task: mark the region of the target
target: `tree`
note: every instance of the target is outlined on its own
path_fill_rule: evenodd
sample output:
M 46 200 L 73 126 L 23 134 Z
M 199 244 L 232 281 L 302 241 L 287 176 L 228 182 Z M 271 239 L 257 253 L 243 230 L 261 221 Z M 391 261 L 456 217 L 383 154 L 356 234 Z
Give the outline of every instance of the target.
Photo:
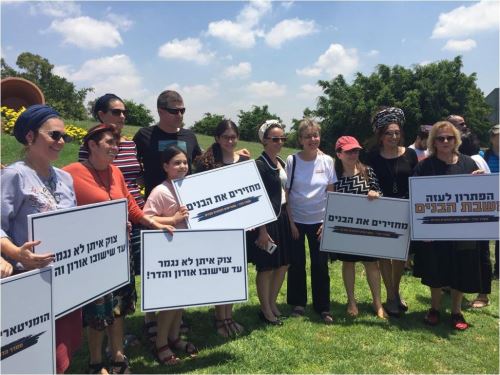
M 251 111 L 246 111 L 240 110 L 238 115 L 239 121 L 240 139 L 247 141 L 259 141 L 258 134 L 258 130 L 261 125 L 267 120 L 272 119 L 276 119 L 282 121 L 276 114 L 271 114 L 268 109 L 267 104 L 261 107 L 253 105 Z
M 453 60 L 445 60 L 423 66 L 418 65 L 410 69 L 399 66 L 388 67 L 380 64 L 369 77 L 358 72 L 352 84 L 348 84 L 341 75 L 330 81 L 318 81 L 323 90 L 323 94 L 319 99 L 315 109 L 309 112 L 314 116 L 319 117 L 322 125 L 322 149 L 332 152 L 332 145 L 340 135 L 352 135 L 363 143 L 372 136 L 371 119 L 378 107 L 384 105 L 400 107 L 404 110 L 406 119 L 404 127 L 406 145 L 414 140 L 419 125 L 434 123 L 445 118 L 450 114 L 460 114 L 465 117 L 468 125 L 486 142 L 489 126 L 487 119 L 490 109 L 484 99 L 483 94 L 476 84 L 476 74 L 467 75 L 461 71 L 463 66 L 461 57 L 457 57 Z
M 126 119 L 126 124 L 131 125 L 137 126 L 146 127 L 150 125 L 155 121 L 150 110 L 142 103 L 138 104 L 131 100 L 124 99 L 125 108 L 127 109 L 128 113 Z
M 17 71 L 5 63 L 4 59 L 1 59 L 1 74 L 2 78 L 11 77 L 20 77 L 29 80 L 38 86 L 43 93 L 47 104 L 53 107 L 60 113 L 63 118 L 79 120 L 89 119 L 84 104 L 86 94 L 94 89 L 88 88 L 77 90 L 74 84 L 63 78 L 52 73 L 54 67 L 48 60 L 40 56 L 27 52 L 19 54 L 16 64 L 22 71 Z
M 191 129 L 196 133 L 208 135 L 213 136 L 215 132 L 215 129 L 220 122 L 224 120 L 224 116 L 207 112 L 202 119 L 195 122 Z

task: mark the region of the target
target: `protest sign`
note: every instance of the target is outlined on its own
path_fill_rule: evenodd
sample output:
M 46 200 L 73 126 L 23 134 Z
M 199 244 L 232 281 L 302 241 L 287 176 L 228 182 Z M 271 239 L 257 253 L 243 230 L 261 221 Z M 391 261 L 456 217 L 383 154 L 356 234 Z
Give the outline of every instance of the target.
M 412 240 L 499 240 L 499 175 L 497 174 L 467 175 L 423 176 L 410 178 L 410 200 L 412 231 Z
M 1 279 L 1 355 L 0 364 L 2 373 L 20 374 L 25 373 L 56 373 L 55 360 L 55 333 L 54 318 L 52 310 L 52 268 L 48 268 L 38 269 Z
M 325 219 L 320 248 L 323 251 L 401 260 L 407 260 L 410 234 L 408 200 L 382 197 L 369 201 L 366 195 L 361 195 L 341 193 L 328 193 Z
M 173 236 L 165 232 L 159 231 L 141 231 L 141 252 L 141 268 L 142 312 L 173 309 L 196 306 L 223 304 L 247 301 L 248 295 L 245 232 L 241 229 L 230 229 L 228 230 L 176 230 Z
M 51 252 L 55 253 L 53 289 L 54 287 L 54 312 L 56 319 L 130 282 L 127 223 L 128 208 L 126 199 L 121 199 L 32 215 L 28 216 L 29 236 L 31 240 L 40 240 L 41 244 L 35 247 L 35 253 L 44 253 Z
M 237 163 L 224 167 L 188 176 L 182 179 L 174 180 L 173 184 L 181 205 L 187 206 L 189 213 L 188 227 L 192 229 L 216 229 L 239 228 L 250 229 L 277 220 L 254 160 L 250 160 L 245 162 Z

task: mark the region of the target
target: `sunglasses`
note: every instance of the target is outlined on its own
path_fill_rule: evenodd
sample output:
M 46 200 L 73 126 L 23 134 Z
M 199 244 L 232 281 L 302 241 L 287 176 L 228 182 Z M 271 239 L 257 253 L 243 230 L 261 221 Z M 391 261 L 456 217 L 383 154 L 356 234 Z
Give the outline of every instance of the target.
M 164 110 L 173 115 L 184 114 L 186 110 L 186 108 L 177 108 L 159 107 L 163 110 Z
M 60 131 L 45 131 L 47 132 L 41 131 L 42 132 L 46 133 L 51 139 L 57 142 L 58 141 L 62 138 L 65 142 L 70 142 L 74 139 L 72 137 L 65 133 Z
M 434 138 L 439 142 L 442 143 L 446 140 L 448 142 L 452 142 L 450 141 L 455 140 L 455 137 L 453 136 L 438 136 Z
M 350 155 L 359 154 L 360 150 L 361 149 L 353 149 L 346 151 L 341 151 L 344 153 Z
M 282 137 L 266 137 L 266 139 L 270 139 L 273 143 L 277 143 L 282 142 L 284 143 L 287 139 L 288 138 L 284 136 Z
M 392 137 L 397 136 L 395 137 L 400 137 L 401 133 L 399 132 L 385 132 L 384 135 L 387 136 Z
M 119 116 L 123 114 L 125 116 L 129 115 L 128 114 L 128 110 L 116 109 L 111 109 L 110 108 L 109 113 L 110 111 L 113 116 Z

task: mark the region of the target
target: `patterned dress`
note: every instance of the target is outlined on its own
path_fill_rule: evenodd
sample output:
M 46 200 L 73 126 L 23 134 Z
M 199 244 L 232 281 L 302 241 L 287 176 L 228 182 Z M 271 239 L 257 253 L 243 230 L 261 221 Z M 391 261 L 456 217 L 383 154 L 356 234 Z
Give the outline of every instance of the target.
M 367 166 L 367 177 L 366 179 L 359 173 L 353 176 L 348 176 L 338 177 L 338 181 L 334 184 L 335 192 L 367 195 L 370 190 L 378 191 L 382 195 L 377 177 L 371 167 Z M 353 262 L 362 261 L 366 262 L 379 260 L 377 258 L 347 254 L 335 253 L 334 257 L 339 260 L 349 262 Z

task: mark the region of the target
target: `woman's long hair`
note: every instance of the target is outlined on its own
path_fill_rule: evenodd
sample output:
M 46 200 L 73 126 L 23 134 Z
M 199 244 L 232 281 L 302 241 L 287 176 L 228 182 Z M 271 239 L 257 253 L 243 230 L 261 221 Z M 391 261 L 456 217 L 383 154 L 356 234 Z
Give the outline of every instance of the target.
M 196 164 L 201 167 L 205 170 L 209 170 L 223 166 L 223 155 L 222 150 L 219 143 L 216 141 L 200 156 L 196 159 Z M 217 140 L 226 130 L 230 129 L 234 131 L 239 138 L 239 129 L 233 121 L 229 120 L 223 120 L 216 126 L 214 134 L 214 138 Z
M 344 168 L 342 160 L 339 158 L 337 154 L 341 152 L 343 150 L 339 149 L 336 151 L 334 167 L 338 179 L 342 178 L 344 172 Z M 355 165 L 355 168 L 358 169 L 360 175 L 363 180 L 367 181 L 368 179 L 368 173 L 367 166 L 364 164 L 358 159 L 358 160 Z

